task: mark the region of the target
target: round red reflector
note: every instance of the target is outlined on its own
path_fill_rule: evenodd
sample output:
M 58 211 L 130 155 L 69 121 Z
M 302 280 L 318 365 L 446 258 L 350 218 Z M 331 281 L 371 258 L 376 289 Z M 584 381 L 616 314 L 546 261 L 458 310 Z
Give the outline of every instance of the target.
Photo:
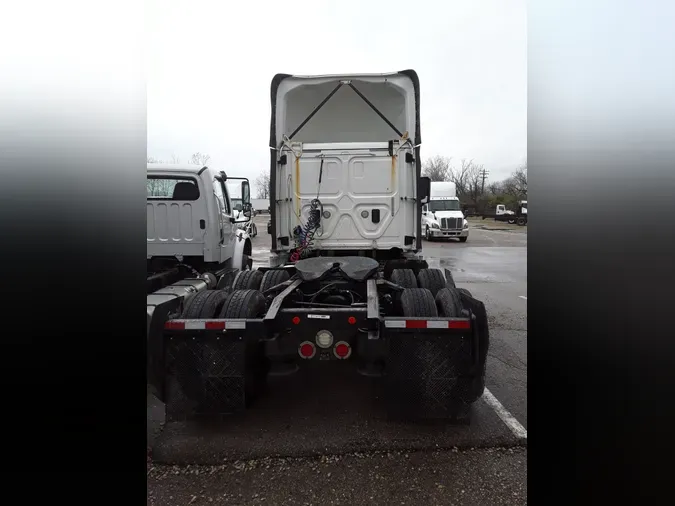
M 351 315 L 348 319 L 348 323 L 353 325 L 354 324 L 356 323 L 356 318 L 352 316 Z
M 310 343 L 306 343 L 300 346 L 300 353 L 302 357 L 308 358 L 312 356 L 314 353 L 314 348 Z
M 292 318 L 292 323 L 297 325 L 298 324 L 300 323 L 300 318 L 297 316 L 296 316 Z
M 350 349 L 348 345 L 344 343 L 339 343 L 335 348 L 335 352 L 338 357 L 342 358 L 346 357 L 349 353 Z

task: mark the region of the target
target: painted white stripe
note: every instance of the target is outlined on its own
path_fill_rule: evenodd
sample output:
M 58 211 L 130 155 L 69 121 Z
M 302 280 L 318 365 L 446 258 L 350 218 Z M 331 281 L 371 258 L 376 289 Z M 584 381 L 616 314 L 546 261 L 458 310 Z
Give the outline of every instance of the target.
M 202 321 L 198 320 L 189 320 L 185 321 L 185 329 L 188 330 L 200 330 L 205 328 L 205 323 L 202 319 Z
M 521 299 L 527 300 L 527 296 L 519 296 L 519 298 L 523 298 Z
M 449 328 L 449 322 L 447 321 L 437 321 L 429 320 L 431 321 L 427 321 L 427 328 L 442 328 L 446 329 Z
M 406 321 L 404 320 L 385 320 L 385 327 L 392 328 L 405 328 L 406 326 Z
M 527 439 L 527 430 L 518 421 L 494 396 L 487 388 L 485 388 L 483 398 L 488 405 L 490 405 L 496 413 L 518 439 Z

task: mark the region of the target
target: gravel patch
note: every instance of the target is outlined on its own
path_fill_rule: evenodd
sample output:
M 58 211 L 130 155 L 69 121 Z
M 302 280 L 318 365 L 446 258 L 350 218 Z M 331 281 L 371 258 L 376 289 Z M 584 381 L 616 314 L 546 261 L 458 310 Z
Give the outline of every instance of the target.
M 404 505 L 523 505 L 527 503 L 526 477 L 527 467 L 527 449 L 515 447 L 423 452 L 404 452 L 356 453 L 338 456 L 324 456 L 313 458 L 268 458 L 238 461 L 216 466 L 168 466 L 148 464 L 148 505 L 258 504 L 291 505 L 346 505 L 369 504 Z

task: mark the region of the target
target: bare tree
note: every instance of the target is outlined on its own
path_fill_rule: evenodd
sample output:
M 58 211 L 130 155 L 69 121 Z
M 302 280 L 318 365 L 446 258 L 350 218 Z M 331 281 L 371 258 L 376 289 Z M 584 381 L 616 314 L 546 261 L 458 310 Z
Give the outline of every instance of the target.
M 510 177 L 503 181 L 502 186 L 503 193 L 510 196 L 514 199 L 519 200 L 525 199 L 527 196 L 527 165 L 517 168 Z
M 264 171 L 259 175 L 254 182 L 256 188 L 256 192 L 257 198 L 261 199 L 265 199 L 269 198 L 271 194 L 270 187 L 270 177 L 268 172 Z
M 463 165 L 464 186 L 463 193 L 460 197 L 464 197 L 465 201 L 470 202 L 473 206 L 478 206 L 482 196 L 482 177 L 483 165 L 477 165 L 471 161 Z
M 460 167 L 456 168 L 451 168 L 449 172 L 449 180 L 455 183 L 457 194 L 460 199 L 464 197 L 468 194 L 471 180 L 480 172 L 478 166 L 471 160 L 462 159 Z
M 198 152 L 191 155 L 189 162 L 191 164 L 203 166 L 206 166 L 210 160 L 210 155 L 204 154 Z
M 438 155 L 427 160 L 423 164 L 422 176 L 429 177 L 433 182 L 442 181 L 447 181 L 450 177 L 451 170 L 450 163 L 451 158 Z
M 490 195 L 495 195 L 493 196 L 499 195 L 503 193 L 503 182 L 491 182 L 493 183 L 488 183 L 487 188 L 487 193 Z
M 515 189 L 524 199 L 527 195 L 527 166 L 526 164 L 516 169 L 512 176 L 515 184 Z
M 153 157 L 149 156 L 147 158 L 147 163 L 162 163 L 161 161 Z
M 173 154 L 172 155 L 170 163 L 175 164 L 181 164 L 180 159 L 177 155 Z

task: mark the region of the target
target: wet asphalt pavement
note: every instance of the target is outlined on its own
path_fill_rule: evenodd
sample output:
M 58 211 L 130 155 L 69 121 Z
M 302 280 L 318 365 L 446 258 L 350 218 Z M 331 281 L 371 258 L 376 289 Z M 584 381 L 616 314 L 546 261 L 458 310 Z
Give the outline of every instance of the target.
M 526 504 L 526 440 L 518 439 L 490 404 L 481 399 L 474 405 L 470 425 L 431 424 L 411 425 L 389 422 L 384 415 L 378 381 L 360 376 L 343 363 L 330 363 L 331 368 L 321 367 L 289 376 L 272 378 L 268 393 L 243 415 L 227 418 L 216 426 L 179 423 L 163 424 L 163 406 L 148 394 L 148 435 L 153 457 L 148 476 L 148 504 L 258 504 Z M 450 268 L 457 284 L 485 302 L 490 320 L 491 341 L 487 367 L 487 389 L 526 429 L 527 425 L 527 231 L 481 230 L 482 223 L 473 223 L 468 242 L 462 244 L 454 241 L 424 242 L 424 255 L 432 267 Z M 254 241 L 254 264 L 266 264 L 270 241 L 266 231 L 267 215 L 256 217 L 259 234 Z

